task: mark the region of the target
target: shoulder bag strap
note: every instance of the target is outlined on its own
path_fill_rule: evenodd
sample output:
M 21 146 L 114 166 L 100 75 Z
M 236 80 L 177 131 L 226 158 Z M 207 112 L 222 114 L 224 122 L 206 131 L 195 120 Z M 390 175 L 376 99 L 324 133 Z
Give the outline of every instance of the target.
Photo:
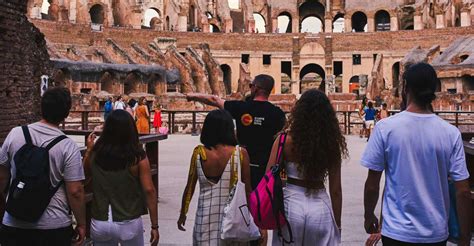
M 67 136 L 65 135 L 61 135 L 57 137 L 46 146 L 46 148 L 48 151 L 57 144 L 61 141 L 67 138 Z
M 276 163 L 279 167 L 280 172 L 281 170 L 283 158 L 283 151 L 284 145 L 286 141 L 287 133 L 281 133 L 279 137 L 278 151 L 277 152 Z
M 33 143 L 32 144 L 32 139 L 29 131 L 28 126 L 22 126 L 22 129 L 26 143 L 32 145 Z

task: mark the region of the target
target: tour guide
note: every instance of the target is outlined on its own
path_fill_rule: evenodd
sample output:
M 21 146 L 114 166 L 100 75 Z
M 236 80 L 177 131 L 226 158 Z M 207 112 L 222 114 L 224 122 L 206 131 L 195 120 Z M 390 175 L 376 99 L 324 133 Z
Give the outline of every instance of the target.
M 240 145 L 247 149 L 250 159 L 252 189 L 255 189 L 261 179 L 264 175 L 269 156 L 275 136 L 283 127 L 285 123 L 285 114 L 281 109 L 268 101 L 270 95 L 274 85 L 274 79 L 268 75 L 261 74 L 256 76 L 254 80 L 249 85 L 251 92 L 250 97 L 244 101 L 232 100 L 234 101 L 226 101 L 215 95 L 200 94 L 194 93 L 187 94 L 188 101 L 197 101 L 226 110 L 230 113 L 235 120 L 237 129 L 237 137 Z

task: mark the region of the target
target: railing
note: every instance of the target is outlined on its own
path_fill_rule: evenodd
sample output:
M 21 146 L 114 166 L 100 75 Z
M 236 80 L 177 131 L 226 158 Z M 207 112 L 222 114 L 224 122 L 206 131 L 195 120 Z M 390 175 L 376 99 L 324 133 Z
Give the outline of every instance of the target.
M 162 118 L 168 125 L 170 134 L 176 133 L 176 125 L 186 125 L 191 124 L 191 134 L 197 134 L 198 130 L 197 126 L 203 123 L 203 119 L 209 111 L 191 110 L 162 110 Z M 80 118 L 80 121 L 70 121 L 63 122 L 62 127 L 64 129 L 68 129 L 71 125 L 75 125 L 78 128 L 85 130 L 89 130 L 92 126 L 103 125 L 103 111 L 71 111 L 71 114 L 76 114 L 75 118 Z M 435 113 L 458 128 L 462 126 L 474 126 L 474 111 L 435 111 Z M 346 111 L 340 110 L 336 112 L 341 128 L 345 134 L 351 134 L 353 126 L 358 126 L 363 124 L 362 118 L 359 115 L 358 111 Z M 188 116 L 178 122 L 176 115 L 181 115 Z M 392 115 L 397 113 L 400 111 L 394 110 L 390 110 L 388 114 Z M 91 121 L 90 119 L 91 115 L 95 115 L 96 121 Z M 155 112 L 151 112 L 152 117 Z M 198 120 L 198 115 L 202 116 Z M 289 114 L 289 111 L 284 113 Z M 192 117 L 189 119 L 189 114 Z

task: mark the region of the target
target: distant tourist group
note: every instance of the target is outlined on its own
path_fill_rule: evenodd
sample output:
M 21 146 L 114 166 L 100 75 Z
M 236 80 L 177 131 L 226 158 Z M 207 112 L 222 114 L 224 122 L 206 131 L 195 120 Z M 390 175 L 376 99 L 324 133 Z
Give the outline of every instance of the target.
M 192 239 L 193 245 L 265 245 L 271 240 L 272 245 L 341 245 L 342 206 L 341 163 L 349 154 L 345 138 L 341 132 L 335 110 L 324 93 L 314 88 L 304 92 L 295 104 L 287 118 L 282 110 L 267 100 L 274 86 L 273 77 L 258 74 L 250 84 L 250 96 L 242 101 L 226 101 L 216 96 L 201 94 L 187 94 L 187 100 L 200 102 L 220 108 L 207 113 L 200 137 L 201 143 L 193 151 L 177 224 L 178 230 L 185 230 L 188 210 L 198 182 L 198 203 L 194 221 Z M 105 122 L 100 136 L 88 135 L 83 161 L 78 146 L 59 129 L 59 124 L 68 116 L 71 105 L 71 93 L 66 88 L 51 88 L 41 98 L 41 121 L 32 124 L 13 128 L 3 143 L 0 153 L 0 190 L 5 190 L 0 213 L 3 217 L 0 235 L 0 245 L 83 245 L 88 227 L 94 245 L 145 245 L 142 215 L 150 214 L 150 244 L 157 245 L 159 240 L 156 191 L 151 178 L 150 164 L 138 138 L 140 133 L 149 133 L 150 111 L 147 107 L 145 98 L 125 103 L 122 97 L 105 102 Z M 472 212 L 468 172 L 460 131 L 434 114 L 431 106 L 439 81 L 433 68 L 424 62 L 408 66 L 404 74 L 402 98 L 405 106 L 401 112 L 389 117 L 387 112 L 380 111 L 380 118 L 375 126 L 373 121 L 377 114 L 370 101 L 361 108 L 369 138 L 360 163 L 369 170 L 364 190 L 364 221 L 360 223 L 370 235 L 365 245 L 375 245 L 381 240 L 384 245 L 446 245 L 451 232 L 452 209 L 456 211 L 457 245 L 470 245 Z M 86 222 L 85 189 L 93 193 L 90 204 L 91 222 Z M 381 216 L 377 218 L 375 209 L 382 189 Z M 385 171 L 385 184 L 381 190 L 380 182 Z M 268 238 L 267 230 L 273 230 L 273 238 Z

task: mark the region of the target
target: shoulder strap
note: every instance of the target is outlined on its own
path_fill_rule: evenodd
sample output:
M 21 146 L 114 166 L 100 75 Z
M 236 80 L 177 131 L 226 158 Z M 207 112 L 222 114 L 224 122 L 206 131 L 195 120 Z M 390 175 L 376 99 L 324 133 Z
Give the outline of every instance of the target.
M 63 140 L 67 138 L 67 136 L 65 135 L 61 135 L 57 137 L 46 146 L 46 150 L 48 151 L 58 143 Z
M 32 139 L 29 131 L 28 126 L 22 126 L 22 130 L 24 135 L 25 140 L 27 144 L 31 144 L 32 146 L 33 142 L 32 144 Z
M 279 165 L 281 164 L 283 155 L 283 151 L 284 145 L 286 141 L 287 133 L 281 133 L 279 137 L 279 142 L 278 147 L 277 156 L 276 160 Z

